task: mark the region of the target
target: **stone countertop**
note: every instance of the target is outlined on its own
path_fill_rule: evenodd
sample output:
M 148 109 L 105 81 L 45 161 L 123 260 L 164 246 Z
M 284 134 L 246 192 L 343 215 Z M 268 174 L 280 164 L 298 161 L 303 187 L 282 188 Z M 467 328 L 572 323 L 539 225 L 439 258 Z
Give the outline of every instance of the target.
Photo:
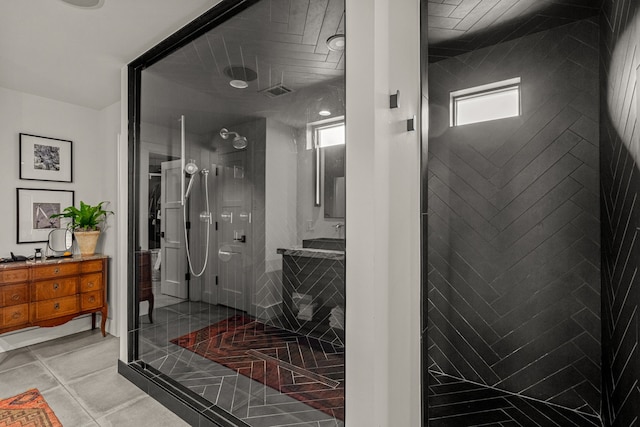
M 311 248 L 278 248 L 276 253 L 286 256 L 291 256 L 312 258 L 316 258 L 336 260 L 345 260 L 345 252 L 338 250 L 331 250 Z
M 7 270 L 19 268 L 23 268 L 28 266 L 39 265 L 48 265 L 71 262 L 94 260 L 100 260 L 108 257 L 107 255 L 101 254 L 93 254 L 95 255 L 86 256 L 76 255 L 68 257 L 49 258 L 45 260 L 38 262 L 33 261 L 35 260 L 20 261 L 14 262 L 0 263 L 0 270 Z

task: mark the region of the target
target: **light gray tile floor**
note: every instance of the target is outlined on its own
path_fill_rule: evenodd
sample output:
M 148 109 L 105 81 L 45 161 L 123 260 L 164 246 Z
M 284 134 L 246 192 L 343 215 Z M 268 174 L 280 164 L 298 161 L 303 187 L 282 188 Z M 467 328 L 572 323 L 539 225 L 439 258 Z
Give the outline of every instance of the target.
M 32 388 L 38 388 L 64 427 L 113 426 L 123 427 L 130 426 L 178 427 L 189 425 L 117 373 L 117 363 L 119 352 L 119 340 L 109 335 L 103 338 L 98 329 L 7 352 L 0 353 L 0 399 L 10 397 Z

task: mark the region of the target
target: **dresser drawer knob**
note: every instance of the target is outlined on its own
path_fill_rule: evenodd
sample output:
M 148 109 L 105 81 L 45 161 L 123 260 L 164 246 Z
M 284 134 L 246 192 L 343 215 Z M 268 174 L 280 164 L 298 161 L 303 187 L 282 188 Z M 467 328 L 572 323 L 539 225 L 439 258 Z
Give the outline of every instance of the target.
M 14 312 L 12 316 L 13 319 L 17 319 L 21 317 L 21 313 L 19 312 Z
M 11 300 L 16 301 L 18 301 L 20 299 L 20 295 L 18 294 L 14 294 L 11 298 Z
M 54 274 L 59 274 L 60 271 L 59 268 L 55 268 L 54 270 Z
M 95 296 L 91 296 L 89 299 L 90 304 L 91 303 L 95 302 L 96 299 Z
M 55 303 L 54 306 L 54 310 L 58 310 L 60 309 L 60 305 L 59 303 Z
M 54 283 L 53 285 L 53 289 L 56 290 L 59 288 L 59 283 Z
M 88 282 L 87 286 L 90 288 L 92 288 L 94 286 L 94 282 L 90 281 L 92 282 Z

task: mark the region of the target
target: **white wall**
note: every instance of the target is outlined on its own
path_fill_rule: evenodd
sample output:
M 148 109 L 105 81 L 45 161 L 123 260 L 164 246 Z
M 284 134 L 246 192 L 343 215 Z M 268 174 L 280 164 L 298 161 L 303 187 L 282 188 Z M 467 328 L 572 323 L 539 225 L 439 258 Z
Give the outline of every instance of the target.
M 16 188 L 75 190 L 75 200 L 76 206 L 80 200 L 93 204 L 104 200 L 114 202 L 116 193 L 115 176 L 115 146 L 119 124 L 120 103 L 99 111 L 7 89 L 0 87 L 0 142 L 3 154 L 0 158 L 0 168 L 3 172 L 4 185 L 0 186 L 0 215 L 0 257 L 8 257 L 11 251 L 17 254 L 31 255 L 36 247 L 44 247 L 45 243 L 16 244 Z M 68 183 L 19 180 L 19 136 L 21 132 L 73 141 L 73 183 Z M 36 328 L 4 334 L 0 338 L 0 352 L 44 341 L 90 328 L 90 317 L 85 317 L 55 328 Z M 113 254 L 115 246 L 115 235 L 109 228 L 99 243 L 98 252 Z M 111 275 L 109 301 L 113 301 L 113 277 Z M 111 308 L 107 328 L 111 330 L 111 322 L 115 317 Z M 116 223 L 111 217 L 107 223 L 111 226 Z
M 419 114 L 419 0 L 346 0 L 347 54 L 346 94 L 347 110 L 347 145 L 346 161 L 347 191 L 346 238 L 347 242 L 346 297 L 346 425 L 353 427 L 419 426 L 421 402 L 420 379 L 420 211 L 419 203 L 420 161 L 419 131 L 406 132 L 406 119 Z M 389 94 L 401 91 L 401 109 L 389 110 Z

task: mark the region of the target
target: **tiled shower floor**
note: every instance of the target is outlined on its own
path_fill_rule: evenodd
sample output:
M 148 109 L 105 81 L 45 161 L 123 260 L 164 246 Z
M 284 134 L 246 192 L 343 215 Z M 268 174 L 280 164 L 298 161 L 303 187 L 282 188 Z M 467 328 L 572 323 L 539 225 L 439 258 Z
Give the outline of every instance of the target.
M 154 323 L 150 324 L 146 315 L 141 316 L 140 343 L 140 359 L 253 427 L 300 427 L 304 426 L 317 427 L 344 427 L 343 422 L 249 378 L 170 342 L 171 339 L 202 328 L 237 314 L 236 310 L 199 302 L 184 302 L 155 309 L 153 315 Z
M 515 427 L 601 427 L 601 422 L 599 418 L 591 416 L 540 401 L 521 397 L 503 392 L 498 390 L 430 371 L 428 396 L 429 404 L 429 427 L 471 427 L 480 426 Z

